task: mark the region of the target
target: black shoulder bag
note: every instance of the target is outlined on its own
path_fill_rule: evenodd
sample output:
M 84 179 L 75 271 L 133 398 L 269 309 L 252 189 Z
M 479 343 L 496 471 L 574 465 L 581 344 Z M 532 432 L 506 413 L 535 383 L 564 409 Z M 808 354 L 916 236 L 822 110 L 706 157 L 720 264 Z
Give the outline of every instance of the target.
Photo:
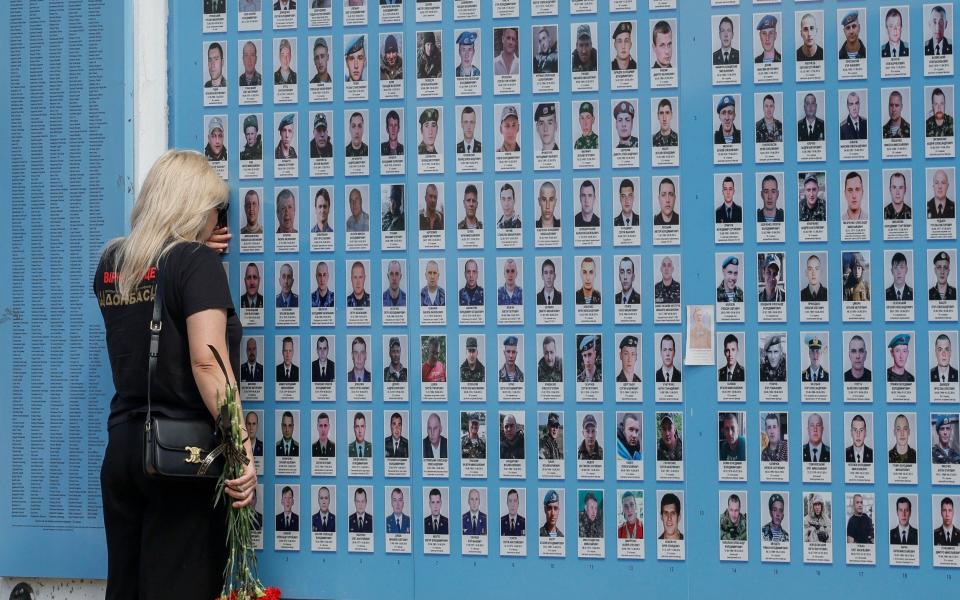
M 224 463 L 221 429 L 211 418 L 178 419 L 152 413 L 151 399 L 152 381 L 156 374 L 160 333 L 162 328 L 163 284 L 163 271 L 157 266 L 157 283 L 152 318 L 149 324 L 150 333 L 149 362 L 147 385 L 147 411 L 144 429 L 143 456 L 143 470 L 148 477 L 166 479 L 218 479 L 223 471 Z

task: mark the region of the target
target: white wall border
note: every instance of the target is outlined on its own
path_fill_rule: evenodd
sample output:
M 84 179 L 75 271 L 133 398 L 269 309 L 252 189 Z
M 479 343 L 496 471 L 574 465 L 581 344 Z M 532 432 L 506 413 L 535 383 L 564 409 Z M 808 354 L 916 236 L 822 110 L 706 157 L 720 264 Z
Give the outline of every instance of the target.
M 133 102 L 134 196 L 138 193 L 145 176 L 150 167 L 161 154 L 168 149 L 168 134 L 169 128 L 167 43 L 168 27 L 168 7 L 166 1 L 150 0 L 133 0 L 133 42 L 134 60 L 133 77 L 134 81 Z

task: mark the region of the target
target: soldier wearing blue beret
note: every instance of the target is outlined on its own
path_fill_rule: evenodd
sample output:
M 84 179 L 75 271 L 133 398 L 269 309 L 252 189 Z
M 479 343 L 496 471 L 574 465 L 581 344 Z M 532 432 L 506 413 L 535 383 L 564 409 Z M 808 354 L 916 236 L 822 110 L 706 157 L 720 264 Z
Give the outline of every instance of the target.
M 347 47 L 344 52 L 345 67 L 345 81 L 350 82 L 360 82 L 366 80 L 366 68 L 365 35 L 358 35 Z
M 473 64 L 476 49 L 475 42 L 478 36 L 476 32 L 467 30 L 460 33 L 456 40 L 460 62 L 455 70 L 455 77 L 478 77 L 481 73 L 478 67 Z
M 910 345 L 911 338 L 910 334 L 900 333 L 891 338 L 888 344 L 888 348 L 893 361 L 893 365 L 887 369 L 887 382 L 914 382 L 916 377 L 906 369 L 910 353 Z
M 744 302 L 744 293 L 742 287 L 738 285 L 740 269 L 740 260 L 737 256 L 729 255 L 721 262 L 721 282 L 718 286 L 716 292 L 716 302 L 733 302 L 740 303 Z
M 771 14 L 767 14 L 760 19 L 756 27 L 762 49 L 761 53 L 755 57 L 755 63 L 778 63 L 782 62 L 782 54 L 775 48 L 778 35 L 777 27 L 778 21 L 777 17 Z
M 578 351 L 580 370 L 577 375 L 577 382 L 599 382 L 603 379 L 599 354 L 597 346 L 599 346 L 599 337 L 594 335 L 583 335 L 579 336 Z
M 861 29 L 858 10 L 855 9 L 848 12 L 841 21 L 842 26 L 845 39 L 839 50 L 839 60 L 848 60 L 865 59 L 867 55 L 867 51 L 865 45 L 859 36 Z
M 564 535 L 558 526 L 561 511 L 559 495 L 556 491 L 551 489 L 544 496 L 543 500 L 544 520 L 544 524 L 539 530 L 539 537 L 544 538 L 562 538 Z
M 717 105 L 716 110 L 720 121 L 720 125 L 714 136 L 714 145 L 729 144 L 741 144 L 741 132 L 737 128 L 735 123 L 736 115 L 736 99 L 731 95 L 728 94 L 721 97 Z
M 510 335 L 504 339 L 503 345 L 504 365 L 498 372 L 498 381 L 503 382 L 518 382 L 522 383 L 524 380 L 524 374 L 517 364 L 518 352 L 518 336 Z
M 935 464 L 960 464 L 960 453 L 953 447 L 956 443 L 953 439 L 957 423 L 957 419 L 956 415 L 944 414 L 934 414 L 933 417 L 936 435 L 936 439 L 932 449 L 932 462 Z M 954 545 L 960 544 L 960 540 L 951 540 Z M 957 535 L 956 528 L 953 535 Z

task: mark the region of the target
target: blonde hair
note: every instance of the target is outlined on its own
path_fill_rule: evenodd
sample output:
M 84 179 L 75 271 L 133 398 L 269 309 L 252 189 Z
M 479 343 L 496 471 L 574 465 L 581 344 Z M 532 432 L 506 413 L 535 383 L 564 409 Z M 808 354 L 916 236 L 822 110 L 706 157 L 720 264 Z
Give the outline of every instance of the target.
M 156 161 L 147 174 L 131 214 L 131 227 L 129 235 L 111 240 L 104 253 L 113 252 L 113 268 L 118 273 L 117 288 L 124 300 L 131 296 L 151 266 L 176 245 L 183 242 L 200 242 L 211 210 L 227 202 L 229 198 L 229 187 L 212 169 L 203 155 L 195 151 L 169 150 Z

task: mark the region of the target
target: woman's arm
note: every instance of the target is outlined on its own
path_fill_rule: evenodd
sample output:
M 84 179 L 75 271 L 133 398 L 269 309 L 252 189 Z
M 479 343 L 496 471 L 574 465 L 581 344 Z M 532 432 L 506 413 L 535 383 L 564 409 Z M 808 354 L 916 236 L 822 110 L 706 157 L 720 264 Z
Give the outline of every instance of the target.
M 210 346 L 216 349 L 224 363 L 231 385 L 236 385 L 226 344 L 226 324 L 227 318 L 225 309 L 206 309 L 193 314 L 187 317 L 187 331 L 192 371 L 205 406 L 215 419 L 218 415 L 218 395 L 224 392 L 226 383 L 223 379 L 223 373 Z M 248 460 L 244 473 L 240 478 L 228 481 L 225 490 L 228 495 L 235 499 L 233 506 L 237 508 L 248 505 L 252 502 L 256 481 L 256 475 L 251 443 L 248 437 L 244 443 L 245 450 Z

